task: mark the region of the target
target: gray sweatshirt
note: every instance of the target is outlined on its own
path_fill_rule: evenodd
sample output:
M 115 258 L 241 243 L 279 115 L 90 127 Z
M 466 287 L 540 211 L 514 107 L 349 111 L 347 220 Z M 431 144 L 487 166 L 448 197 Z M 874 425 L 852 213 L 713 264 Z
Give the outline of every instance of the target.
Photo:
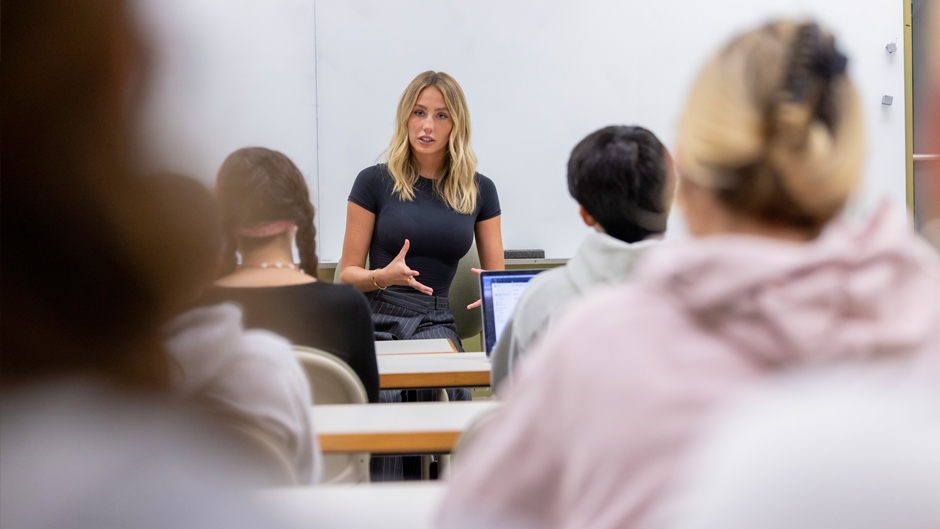
M 647 248 L 660 243 L 654 239 L 629 244 L 603 233 L 593 232 L 583 240 L 576 253 L 565 266 L 543 272 L 533 278 L 514 310 L 491 354 L 491 368 L 492 386 L 498 395 L 501 382 L 512 377 L 514 364 L 525 352 L 570 305 L 572 301 L 598 286 L 625 280 L 632 276 L 637 259 Z

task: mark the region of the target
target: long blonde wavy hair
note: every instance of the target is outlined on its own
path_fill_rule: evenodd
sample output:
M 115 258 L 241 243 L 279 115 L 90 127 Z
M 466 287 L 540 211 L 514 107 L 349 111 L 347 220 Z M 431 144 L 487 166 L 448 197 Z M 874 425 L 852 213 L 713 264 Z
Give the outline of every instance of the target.
M 410 146 L 408 122 L 420 93 L 428 87 L 435 87 L 442 93 L 453 123 L 449 138 L 444 163 L 445 169 L 443 177 L 434 181 L 435 189 L 450 208 L 462 214 L 471 214 L 476 207 L 478 187 L 474 177 L 478 161 L 470 145 L 471 132 L 468 106 L 462 89 L 450 75 L 442 72 L 427 71 L 418 75 L 403 92 L 397 108 L 396 128 L 386 153 L 387 167 L 394 180 L 394 193 L 402 200 L 411 202 L 414 198 L 413 188 L 419 177 L 419 166 Z
M 864 160 L 865 134 L 863 118 L 856 90 L 845 72 L 845 58 L 837 51 L 833 37 L 813 23 L 798 23 L 780 20 L 736 37 L 705 65 L 693 87 L 680 123 L 678 138 L 678 166 L 683 178 L 712 190 L 725 207 L 769 222 L 818 230 L 843 208 L 850 195 L 859 183 Z

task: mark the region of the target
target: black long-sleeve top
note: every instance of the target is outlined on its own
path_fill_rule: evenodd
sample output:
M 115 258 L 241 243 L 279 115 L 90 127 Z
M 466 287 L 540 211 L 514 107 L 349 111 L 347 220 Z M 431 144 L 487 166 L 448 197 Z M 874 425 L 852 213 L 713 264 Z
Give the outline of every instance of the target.
M 350 285 L 336 285 L 318 281 L 304 284 L 268 287 L 210 287 L 199 304 L 208 305 L 229 301 L 237 303 L 243 307 L 245 328 L 265 329 L 280 335 L 297 345 L 319 348 L 335 355 L 345 361 L 357 374 L 365 387 L 370 402 L 378 402 L 379 379 L 373 337 L 373 325 L 369 305 L 364 295 Z

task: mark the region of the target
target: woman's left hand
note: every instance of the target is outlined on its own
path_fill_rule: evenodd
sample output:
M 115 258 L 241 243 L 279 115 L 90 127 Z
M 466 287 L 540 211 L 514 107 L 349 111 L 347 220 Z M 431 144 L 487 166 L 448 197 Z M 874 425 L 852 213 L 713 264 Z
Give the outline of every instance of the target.
M 479 307 L 481 305 L 482 301 L 483 300 L 479 299 L 478 300 L 468 305 L 467 308 L 469 310 Z M 478 275 L 484 270 L 476 268 L 475 268 L 471 268 L 471 270 L 474 274 Z
M 474 226 L 475 234 L 475 238 L 482 268 L 471 268 L 472 272 L 478 275 L 485 270 L 504 270 L 505 266 L 500 224 L 501 222 L 500 215 L 487 220 L 478 222 Z M 482 300 L 479 300 L 467 306 L 468 310 L 481 306 Z

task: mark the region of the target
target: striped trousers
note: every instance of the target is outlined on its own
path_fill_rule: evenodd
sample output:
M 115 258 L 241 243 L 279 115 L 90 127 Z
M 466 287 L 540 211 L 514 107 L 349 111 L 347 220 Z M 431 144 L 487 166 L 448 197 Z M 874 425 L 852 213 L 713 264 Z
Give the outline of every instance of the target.
M 463 352 L 453 315 L 448 312 L 448 301 L 446 297 L 430 296 L 416 291 L 404 292 L 389 289 L 370 292 L 366 294 L 369 299 L 374 327 L 374 337 L 375 341 L 449 338 L 459 352 Z M 388 481 L 420 479 L 420 458 L 416 456 L 372 457 L 370 470 L 373 481 Z M 434 390 L 381 390 L 379 397 L 379 403 L 396 402 L 419 402 L 436 400 Z M 469 389 L 447 389 L 449 400 L 471 400 Z

